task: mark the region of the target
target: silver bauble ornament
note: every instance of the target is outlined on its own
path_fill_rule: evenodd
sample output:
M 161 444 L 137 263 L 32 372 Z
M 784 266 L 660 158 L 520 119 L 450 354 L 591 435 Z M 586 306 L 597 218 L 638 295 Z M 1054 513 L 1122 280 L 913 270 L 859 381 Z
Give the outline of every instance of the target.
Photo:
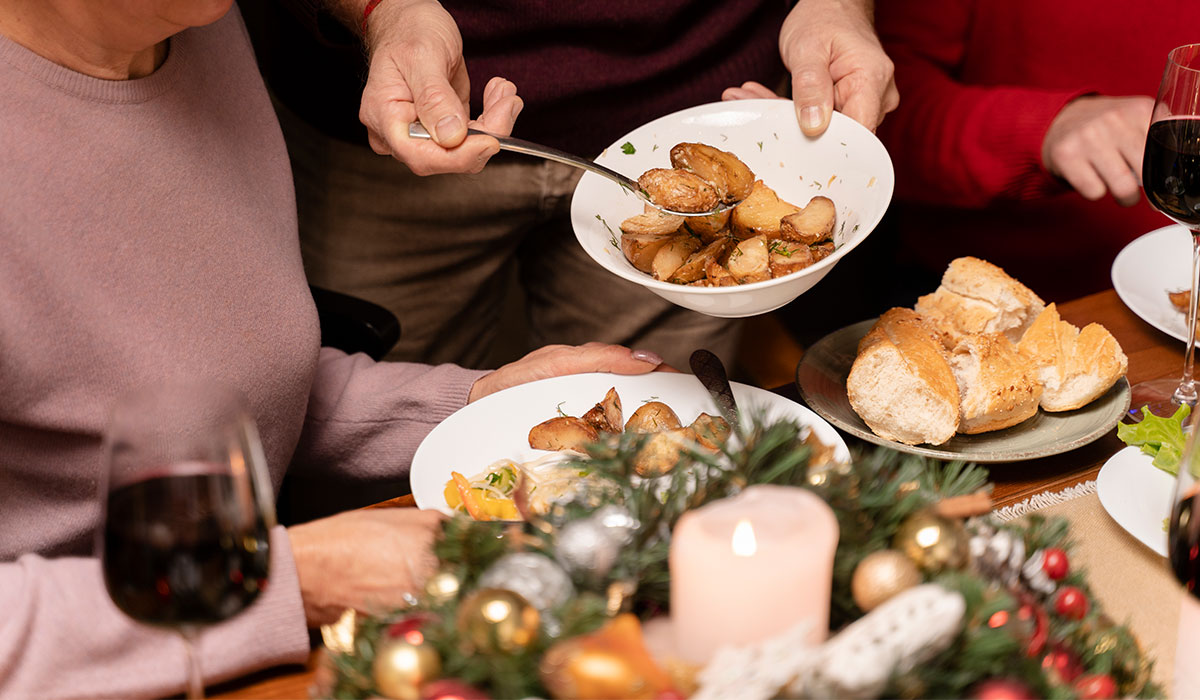
M 478 587 L 503 589 L 516 592 L 543 614 L 569 601 L 574 596 L 574 588 L 569 576 L 555 561 L 546 556 L 532 552 L 520 552 L 504 555 L 480 576 Z
M 596 510 L 589 516 L 566 523 L 559 530 L 555 546 L 555 556 L 571 575 L 599 579 L 604 578 L 613 567 L 622 548 L 630 543 L 640 523 L 622 506 L 607 505 Z

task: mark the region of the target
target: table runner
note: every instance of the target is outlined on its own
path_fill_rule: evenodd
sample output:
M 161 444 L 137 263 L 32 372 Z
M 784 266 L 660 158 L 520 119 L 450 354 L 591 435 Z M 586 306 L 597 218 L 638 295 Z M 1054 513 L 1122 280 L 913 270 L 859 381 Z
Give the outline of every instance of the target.
M 1002 520 L 1018 518 L 1033 512 L 1049 517 L 1063 517 L 1069 521 L 1072 545 L 1069 557 L 1072 567 L 1082 567 L 1087 571 L 1089 584 L 1110 617 L 1129 626 L 1155 663 L 1152 676 L 1171 696 L 1173 672 L 1182 589 L 1170 571 L 1168 562 L 1125 531 L 1103 508 L 1095 491 L 1095 481 L 1090 481 L 1060 492 L 1039 494 L 1024 502 L 998 510 L 995 515 Z

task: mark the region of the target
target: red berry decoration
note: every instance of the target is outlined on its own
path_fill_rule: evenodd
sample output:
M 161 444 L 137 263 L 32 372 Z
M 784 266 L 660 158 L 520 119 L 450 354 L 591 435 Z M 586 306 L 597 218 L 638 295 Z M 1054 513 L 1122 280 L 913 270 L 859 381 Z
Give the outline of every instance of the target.
M 1087 614 L 1089 605 L 1086 596 L 1079 588 L 1072 586 L 1066 586 L 1060 589 L 1055 601 L 1055 609 L 1058 614 L 1069 619 L 1080 620 Z
M 1077 657 L 1065 647 L 1055 646 L 1043 656 L 1042 667 L 1056 684 L 1068 685 L 1080 677 L 1083 670 L 1082 666 Z
M 1069 565 L 1067 556 L 1065 551 L 1059 548 L 1048 548 L 1043 551 L 1043 569 L 1049 578 L 1056 581 L 1064 578 L 1067 574 L 1069 570 Z
M 427 613 L 417 613 L 406 617 L 390 625 L 387 631 L 387 638 L 403 638 L 413 644 L 419 644 L 423 642 L 423 635 L 419 632 L 423 626 L 434 619 L 434 615 Z
M 421 700 L 490 700 L 488 695 L 477 688 L 456 679 L 440 679 L 425 684 L 421 689 Z
M 1007 679 L 991 679 L 978 684 L 969 691 L 969 697 L 981 700 L 1030 700 L 1036 697 L 1030 688 L 1017 680 Z
M 1116 697 L 1117 687 L 1115 680 L 1108 674 L 1087 674 L 1077 678 L 1073 684 L 1073 688 L 1081 700 L 1105 700 Z

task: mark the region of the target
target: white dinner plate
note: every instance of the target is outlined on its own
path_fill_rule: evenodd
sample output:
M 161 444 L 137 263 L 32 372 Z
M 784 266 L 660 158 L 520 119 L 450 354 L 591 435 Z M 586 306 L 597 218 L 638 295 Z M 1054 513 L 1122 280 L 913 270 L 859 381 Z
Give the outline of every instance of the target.
M 433 429 L 417 449 L 409 478 L 417 507 L 451 513 L 443 498 L 444 487 L 453 470 L 471 476 L 499 459 L 527 461 L 548 453 L 528 447 L 529 428 L 562 413 L 580 417 L 602 399 L 609 388 L 616 387 L 626 418 L 646 401 L 659 400 L 671 407 L 686 425 L 703 412 L 719 416 L 718 409 L 707 391 L 693 375 L 655 372 L 646 375 L 626 376 L 601 373 L 571 375 L 526 383 L 488 396 L 457 411 Z M 760 411 L 768 419 L 790 418 L 810 428 L 823 443 L 835 445 L 835 457 L 849 461 L 849 449 L 833 427 L 807 408 L 771 392 L 734 382 L 733 393 L 744 420 Z
M 1163 523 L 1169 516 L 1175 478 L 1152 465 L 1152 457 L 1143 453 L 1139 448 L 1130 446 L 1119 451 L 1103 465 L 1097 478 L 1097 494 L 1102 505 L 1112 518 L 1134 537 L 1161 556 L 1167 556 L 1167 534 Z
M 1124 247 L 1114 260 L 1111 272 L 1113 285 L 1119 297 L 1134 313 L 1151 325 L 1181 341 L 1186 342 L 1186 314 L 1175 308 L 1168 299 L 1167 292 L 1185 290 L 1190 287 L 1192 243 L 1187 229 L 1178 225 L 1170 225 L 1142 235 Z

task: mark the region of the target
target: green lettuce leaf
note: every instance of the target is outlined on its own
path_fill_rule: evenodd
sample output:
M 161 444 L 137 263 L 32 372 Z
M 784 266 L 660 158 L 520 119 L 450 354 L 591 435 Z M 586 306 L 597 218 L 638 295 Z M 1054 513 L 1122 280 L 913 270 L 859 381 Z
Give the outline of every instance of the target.
M 1151 413 L 1147 407 L 1142 407 L 1143 420 L 1134 424 L 1117 424 L 1117 436 L 1127 445 L 1139 447 L 1142 452 L 1153 457 L 1153 465 L 1173 475 L 1176 473 L 1184 449 L 1186 438 L 1183 429 L 1183 424 L 1191 410 L 1189 406 L 1182 404 L 1170 418 L 1159 417 Z

